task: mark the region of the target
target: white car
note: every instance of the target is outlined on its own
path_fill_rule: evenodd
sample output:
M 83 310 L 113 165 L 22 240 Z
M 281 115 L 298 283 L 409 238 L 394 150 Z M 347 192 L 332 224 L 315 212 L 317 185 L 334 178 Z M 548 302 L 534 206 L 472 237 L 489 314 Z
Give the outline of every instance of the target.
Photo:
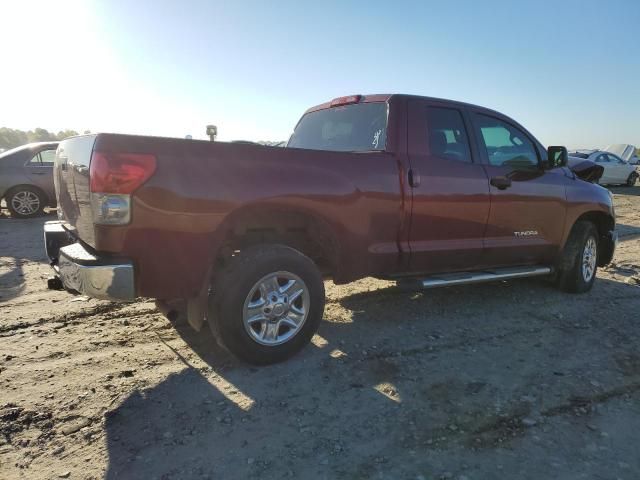
M 603 174 L 598 183 L 602 185 L 613 185 L 617 184 L 622 185 L 633 186 L 640 175 L 634 166 L 625 161 L 616 155 L 609 152 L 598 150 L 579 150 L 569 153 L 569 166 L 577 164 L 585 160 L 589 160 L 605 168 Z

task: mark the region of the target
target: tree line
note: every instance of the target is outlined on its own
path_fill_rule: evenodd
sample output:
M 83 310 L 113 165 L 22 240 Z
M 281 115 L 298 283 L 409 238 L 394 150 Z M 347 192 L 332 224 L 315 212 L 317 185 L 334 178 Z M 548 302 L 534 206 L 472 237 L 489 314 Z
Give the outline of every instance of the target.
M 26 131 L 4 127 L 0 127 L 0 150 L 7 150 L 25 144 L 35 142 L 54 141 L 61 140 L 68 137 L 78 135 L 78 132 L 70 129 L 60 131 L 56 133 L 42 128 L 36 128 L 33 130 Z M 83 133 L 90 133 L 88 130 Z

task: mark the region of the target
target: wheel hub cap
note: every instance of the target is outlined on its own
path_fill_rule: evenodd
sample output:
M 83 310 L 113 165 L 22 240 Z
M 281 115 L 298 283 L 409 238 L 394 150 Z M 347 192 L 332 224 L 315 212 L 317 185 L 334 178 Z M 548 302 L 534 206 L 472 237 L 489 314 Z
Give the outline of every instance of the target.
M 593 237 L 589 237 L 586 243 L 583 251 L 582 262 L 582 270 L 583 278 L 585 282 L 589 282 L 592 278 L 595 272 L 597 260 L 597 247 L 595 239 Z
M 288 341 L 298 333 L 306 320 L 308 314 L 310 301 L 310 293 L 305 283 L 296 275 L 289 272 L 281 271 L 268 274 L 254 284 L 246 298 L 243 309 L 243 321 L 246 331 L 253 340 L 262 345 L 273 346 L 282 344 Z

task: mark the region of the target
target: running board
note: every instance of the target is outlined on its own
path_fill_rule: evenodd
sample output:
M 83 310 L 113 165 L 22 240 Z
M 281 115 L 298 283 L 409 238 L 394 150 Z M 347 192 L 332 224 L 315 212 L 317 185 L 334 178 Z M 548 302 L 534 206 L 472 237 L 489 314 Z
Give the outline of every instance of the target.
M 528 266 L 526 267 L 517 267 L 490 269 L 473 272 L 461 272 L 446 274 L 433 275 L 423 278 L 405 279 L 397 281 L 398 286 L 402 288 L 413 289 L 425 289 L 448 286 L 472 284 L 500 280 L 505 280 L 529 277 L 548 275 L 553 271 L 550 267 L 534 266 Z

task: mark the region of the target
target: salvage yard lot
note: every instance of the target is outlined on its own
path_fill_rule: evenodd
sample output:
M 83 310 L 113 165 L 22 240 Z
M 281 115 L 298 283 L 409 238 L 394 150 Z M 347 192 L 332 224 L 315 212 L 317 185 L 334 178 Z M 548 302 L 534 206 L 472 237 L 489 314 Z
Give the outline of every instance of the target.
M 286 363 L 264 368 L 247 367 L 225 353 L 208 348 L 212 341 L 207 331 L 197 335 L 181 320 L 174 325 L 157 311 L 152 300 L 122 305 L 46 290 L 46 278 L 50 273 L 44 257 L 41 230 L 45 218 L 23 221 L 0 216 L 0 479 L 17 478 L 253 478 L 428 479 L 567 478 L 640 479 L 640 187 L 614 189 L 621 241 L 613 265 L 601 271 L 592 292 L 583 296 L 560 293 L 541 280 L 524 280 L 411 293 L 398 290 L 391 283 L 368 279 L 344 287 L 327 283 L 327 304 L 323 323 L 312 345 Z

